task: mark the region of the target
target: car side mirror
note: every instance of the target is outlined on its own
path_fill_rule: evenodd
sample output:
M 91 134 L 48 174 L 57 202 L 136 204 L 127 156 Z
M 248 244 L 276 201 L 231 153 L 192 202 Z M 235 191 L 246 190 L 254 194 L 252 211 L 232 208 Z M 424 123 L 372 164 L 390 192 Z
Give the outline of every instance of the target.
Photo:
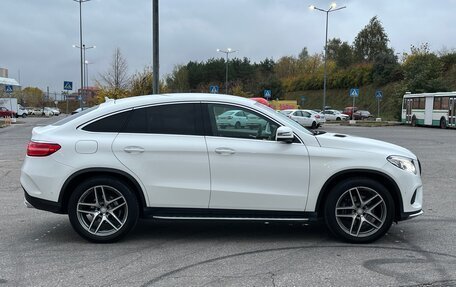
M 293 131 L 290 127 L 282 126 L 278 128 L 276 132 L 276 141 L 281 141 L 287 143 L 292 143 L 294 139 L 294 136 Z

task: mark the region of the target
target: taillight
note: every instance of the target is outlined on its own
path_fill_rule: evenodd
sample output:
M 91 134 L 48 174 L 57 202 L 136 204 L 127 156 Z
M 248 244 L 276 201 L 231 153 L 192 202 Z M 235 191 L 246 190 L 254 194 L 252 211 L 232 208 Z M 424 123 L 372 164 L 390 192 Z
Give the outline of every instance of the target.
M 46 143 L 30 142 L 27 147 L 27 155 L 29 156 L 42 157 L 48 156 L 58 151 L 61 147 L 59 144 L 51 143 Z
M 315 115 L 315 118 L 320 119 L 320 116 L 319 115 Z

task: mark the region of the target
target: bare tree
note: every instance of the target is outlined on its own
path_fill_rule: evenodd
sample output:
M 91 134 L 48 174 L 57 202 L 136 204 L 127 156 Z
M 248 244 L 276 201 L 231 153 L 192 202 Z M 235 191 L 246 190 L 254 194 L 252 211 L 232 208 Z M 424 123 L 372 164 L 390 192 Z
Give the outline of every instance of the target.
M 101 80 L 101 85 L 110 90 L 124 90 L 128 88 L 129 80 L 127 73 L 128 66 L 126 60 L 121 53 L 120 49 L 116 47 L 111 64 L 108 70 L 104 74 L 100 74 Z

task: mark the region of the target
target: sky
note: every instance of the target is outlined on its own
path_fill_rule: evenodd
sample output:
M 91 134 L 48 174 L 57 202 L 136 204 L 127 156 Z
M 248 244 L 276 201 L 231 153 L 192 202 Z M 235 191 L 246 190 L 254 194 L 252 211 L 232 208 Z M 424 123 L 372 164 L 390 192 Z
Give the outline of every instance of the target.
M 254 63 L 269 58 L 276 60 L 284 56 L 297 56 L 304 46 L 311 54 L 323 52 L 325 39 L 325 13 L 308 9 L 310 4 L 326 10 L 333 1 L 312 0 L 160 0 L 159 5 L 160 70 L 161 80 L 177 66 L 193 61 L 204 61 L 211 58 L 226 57 L 216 50 L 230 48 L 238 51 L 229 57 L 248 58 Z M 62 92 L 64 81 L 72 81 L 74 90 L 80 86 L 80 51 L 72 45 L 79 45 L 79 3 L 72 0 L 0 0 L 0 67 L 9 69 L 9 77 L 18 80 L 23 87 L 37 87 L 45 91 L 49 87 L 50 92 Z M 329 14 L 328 38 L 338 38 L 351 44 L 360 30 L 376 15 L 381 21 L 390 40 L 389 45 L 397 53 L 410 52 L 410 45 L 418 46 L 426 41 L 434 52 L 453 51 L 456 47 L 454 16 L 456 9 L 456 0 L 376 0 L 337 0 L 337 6 L 346 8 Z M 132 74 L 152 65 L 152 0 L 92 0 L 82 4 L 83 34 L 83 45 L 97 47 L 86 51 L 90 85 L 109 69 L 115 49 L 119 48 L 128 65 L 128 73 Z

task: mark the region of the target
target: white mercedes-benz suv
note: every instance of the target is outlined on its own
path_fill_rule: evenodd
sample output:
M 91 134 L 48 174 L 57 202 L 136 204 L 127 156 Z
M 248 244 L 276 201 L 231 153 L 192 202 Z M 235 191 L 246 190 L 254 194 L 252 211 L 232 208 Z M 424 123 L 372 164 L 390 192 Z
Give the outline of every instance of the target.
M 324 219 L 330 231 L 343 240 L 356 243 L 371 242 L 386 234 L 392 223 L 422 214 L 423 192 L 419 161 L 415 155 L 407 149 L 381 141 L 332 133 L 312 133 L 284 115 L 252 100 L 233 96 L 208 94 L 170 94 L 144 96 L 108 101 L 100 105 L 68 117 L 49 126 L 34 128 L 22 169 L 21 180 L 27 206 L 67 215 L 75 231 L 88 240 L 95 242 L 113 242 L 127 234 L 135 225 L 139 217 L 151 217 L 157 219 L 196 219 L 281 221 L 303 221 Z M 229 111 L 241 111 L 248 117 L 255 117 L 261 123 L 240 128 L 217 125 L 217 118 Z

